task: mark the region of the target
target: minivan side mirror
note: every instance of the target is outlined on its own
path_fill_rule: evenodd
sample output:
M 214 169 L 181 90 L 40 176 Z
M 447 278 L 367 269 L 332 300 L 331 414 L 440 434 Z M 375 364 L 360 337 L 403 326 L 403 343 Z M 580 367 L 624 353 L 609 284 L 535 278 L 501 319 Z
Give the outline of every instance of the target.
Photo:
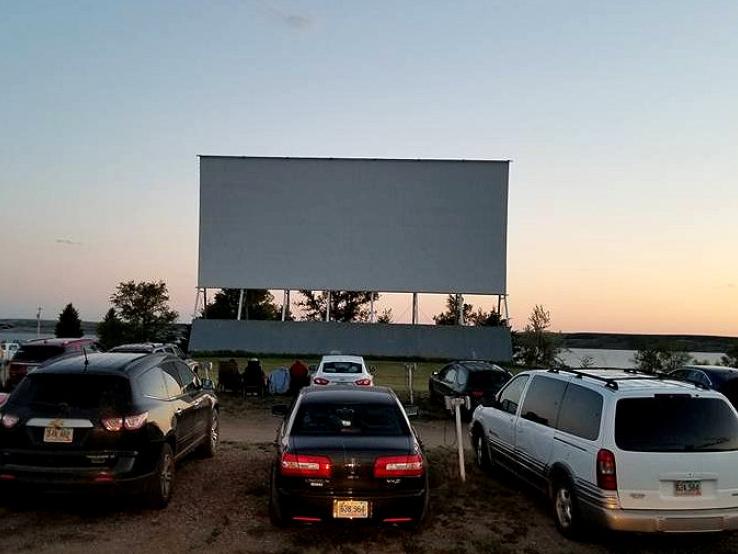
M 289 407 L 285 404 L 276 404 L 271 407 L 271 412 L 273 416 L 285 417 L 287 415 Z

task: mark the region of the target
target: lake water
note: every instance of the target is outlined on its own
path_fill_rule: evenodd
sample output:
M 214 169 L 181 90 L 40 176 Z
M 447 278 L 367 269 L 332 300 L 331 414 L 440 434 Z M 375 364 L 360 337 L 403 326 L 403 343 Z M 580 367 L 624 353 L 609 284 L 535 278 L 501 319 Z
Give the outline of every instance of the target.
M 572 348 L 562 352 L 561 357 L 565 364 L 572 368 L 580 368 L 583 360 L 587 357 L 592 357 L 592 362 L 591 367 L 627 369 L 634 368 L 635 365 L 633 361 L 636 351 L 632 350 L 585 349 Z M 718 363 L 723 355 L 722 353 L 706 352 L 690 352 L 693 362 L 705 362 L 709 364 L 714 364 Z

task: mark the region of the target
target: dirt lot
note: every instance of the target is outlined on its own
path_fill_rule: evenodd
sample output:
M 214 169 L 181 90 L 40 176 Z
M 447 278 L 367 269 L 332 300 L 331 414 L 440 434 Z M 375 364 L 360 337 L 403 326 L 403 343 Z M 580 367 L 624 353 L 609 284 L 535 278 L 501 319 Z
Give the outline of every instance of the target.
M 191 459 L 179 465 L 174 499 L 168 509 L 159 512 L 141 508 L 136 502 L 120 499 L 41 496 L 26 498 L 4 498 L 0 508 L 0 552 L 53 553 L 98 552 L 110 553 L 200 551 L 214 552 L 337 553 L 369 552 L 374 553 L 417 552 L 444 553 L 509 552 L 543 553 L 634 552 L 738 552 L 738 535 L 672 537 L 617 536 L 602 534 L 587 543 L 572 543 L 560 537 L 552 523 L 545 500 L 510 477 L 492 478 L 469 466 L 469 483 L 463 487 L 458 481 L 454 449 L 442 445 L 451 438 L 452 426 L 444 436 L 444 422 L 436 420 L 419 421 L 431 462 L 432 514 L 426 527 L 418 532 L 392 527 L 373 527 L 358 525 L 297 527 L 286 530 L 272 528 L 268 516 L 268 477 L 276 419 L 268 418 L 265 404 L 229 402 L 223 412 L 225 440 L 217 457 L 212 460 Z M 255 431 L 267 425 L 270 431 Z

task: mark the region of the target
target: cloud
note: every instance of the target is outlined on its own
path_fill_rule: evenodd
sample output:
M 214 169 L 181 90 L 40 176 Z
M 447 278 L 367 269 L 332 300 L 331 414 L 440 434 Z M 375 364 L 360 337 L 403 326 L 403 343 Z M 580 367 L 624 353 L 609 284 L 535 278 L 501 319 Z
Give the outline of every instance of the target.
M 58 244 L 75 246 L 79 246 L 83 244 L 82 243 L 68 239 L 64 239 L 58 238 L 54 241 Z
M 296 30 L 304 30 L 310 28 L 313 24 L 313 20 L 310 16 L 298 13 L 290 12 L 274 5 L 273 3 L 263 1 L 262 6 L 269 14 L 278 19 L 288 26 Z

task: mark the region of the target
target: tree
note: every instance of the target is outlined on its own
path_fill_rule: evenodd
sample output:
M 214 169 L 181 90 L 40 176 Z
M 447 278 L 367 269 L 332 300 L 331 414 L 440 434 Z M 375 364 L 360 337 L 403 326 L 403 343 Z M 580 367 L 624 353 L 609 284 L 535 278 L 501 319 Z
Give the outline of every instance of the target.
M 683 348 L 673 344 L 664 344 L 655 346 L 652 344 L 643 344 L 635 353 L 633 360 L 638 370 L 648 373 L 668 372 L 679 368 L 689 363 L 692 358 Z
M 162 281 L 154 282 L 139 282 L 129 281 L 120 283 L 110 299 L 111 303 L 124 324 L 126 340 L 137 342 L 171 342 L 176 336 L 173 325 L 179 314 L 168 306 L 169 298 L 166 284 Z
M 365 321 L 369 318 L 369 313 L 366 307 L 371 301 L 373 292 L 364 291 L 330 291 L 330 320 L 344 322 Z M 304 298 L 297 303 L 304 310 L 304 320 L 320 320 L 325 318 L 327 302 L 327 293 L 303 290 L 299 292 Z M 380 295 L 375 295 L 375 301 Z
M 722 357 L 721 360 L 722 365 L 730 367 L 734 367 L 738 368 L 738 343 L 736 343 L 730 347 Z
M 594 367 L 595 363 L 595 361 L 593 357 L 589 355 L 586 355 L 581 358 L 580 363 L 580 368 L 584 369 L 588 369 Z
M 60 314 L 55 329 L 55 336 L 61 338 L 77 338 L 81 337 L 85 334 L 82 329 L 78 311 L 77 311 L 70 302 Z
M 273 295 L 267 289 L 245 289 L 244 294 L 241 318 L 255 320 L 275 320 L 281 318 L 281 307 L 275 304 Z M 203 316 L 209 319 L 237 319 L 238 306 L 240 297 L 240 289 L 222 289 L 214 295 L 214 300 L 203 309 Z
M 116 313 L 115 308 L 110 308 L 106 314 L 102 322 L 98 323 L 96 330 L 99 341 L 103 349 L 107 350 L 125 342 L 125 326 Z
M 479 326 L 504 326 L 506 323 L 499 312 L 493 308 L 490 312 L 485 312 L 480 306 L 477 310 L 469 315 L 468 320 L 472 325 Z
M 393 318 L 392 309 L 390 308 L 385 308 L 382 313 L 382 314 L 378 316 L 377 321 L 377 323 L 380 323 L 389 324 L 393 322 Z
M 432 317 L 436 325 L 457 325 L 458 309 L 457 295 L 453 294 L 448 294 L 446 301 L 446 310 L 443 312 Z M 464 303 L 463 306 L 463 321 L 469 321 L 472 314 L 473 305 Z
M 536 305 L 529 318 L 528 323 L 522 332 L 513 333 L 514 360 L 525 367 L 530 368 L 536 367 L 543 368 L 559 367 L 563 365 L 559 357 L 561 350 L 561 340 L 558 334 L 548 331 L 550 324 L 550 313 L 541 305 Z

